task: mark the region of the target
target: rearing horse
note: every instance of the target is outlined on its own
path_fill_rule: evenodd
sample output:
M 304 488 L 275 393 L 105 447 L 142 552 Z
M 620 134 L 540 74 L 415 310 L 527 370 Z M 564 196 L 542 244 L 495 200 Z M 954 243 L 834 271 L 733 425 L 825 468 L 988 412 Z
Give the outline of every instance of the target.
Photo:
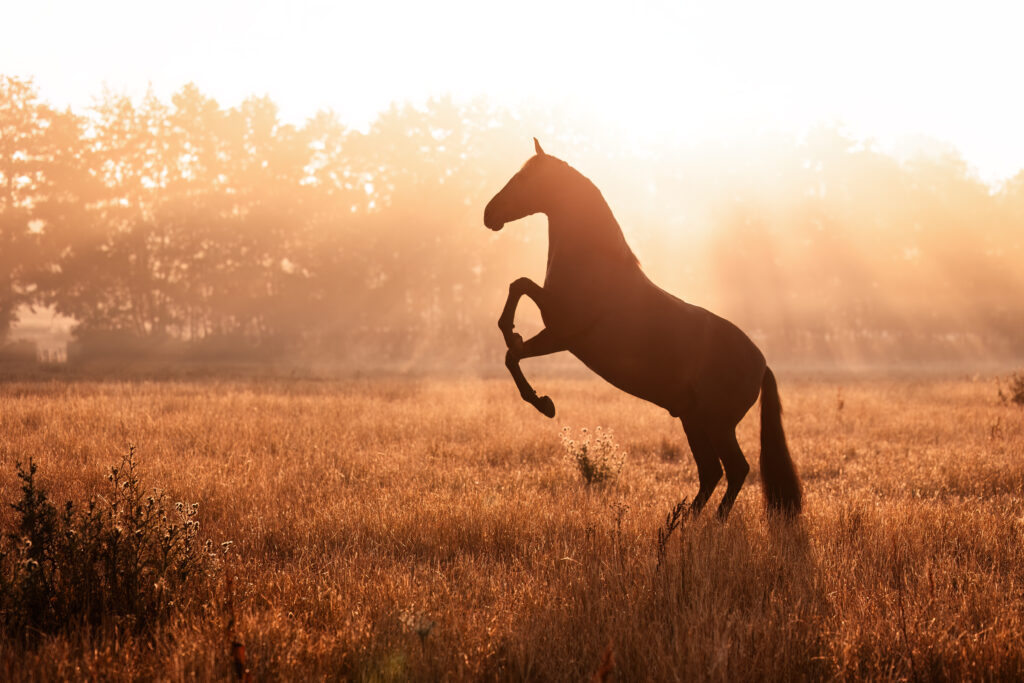
M 775 379 L 758 347 L 732 323 L 663 291 L 647 278 L 625 240 L 620 227 L 597 186 L 565 162 L 545 153 L 534 137 L 536 153 L 487 204 L 483 221 L 490 230 L 498 231 L 507 223 L 538 212 L 548 215 L 549 246 L 544 287 L 524 277 L 513 282 L 498 324 L 508 348 L 505 362 L 523 398 L 549 418 L 556 414 L 552 399 L 537 394 L 521 372 L 519 360 L 568 350 L 615 387 L 667 409 L 672 416 L 680 418 L 698 469 L 700 488 L 690 508 L 694 514 L 700 513 L 725 471 L 728 486 L 717 512 L 723 517 L 729 513 L 750 469 L 737 441 L 734 428 L 761 395 L 761 441 L 760 470 L 768 510 L 798 514 L 802 499 L 801 486 L 787 446 L 781 422 L 781 407 Z M 546 328 L 526 342 L 514 330 L 514 318 L 519 299 L 525 294 L 536 302 Z

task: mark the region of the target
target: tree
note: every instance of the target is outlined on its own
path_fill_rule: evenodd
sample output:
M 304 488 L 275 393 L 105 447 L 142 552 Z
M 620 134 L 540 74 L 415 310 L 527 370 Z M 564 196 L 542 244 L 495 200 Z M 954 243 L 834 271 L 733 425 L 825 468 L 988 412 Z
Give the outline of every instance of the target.
M 82 145 L 81 120 L 69 111 L 58 112 L 41 102 L 31 81 L 0 75 L 0 342 L 6 336 L 17 317 L 18 307 L 35 302 L 39 280 L 51 254 L 49 238 L 74 222 L 81 211 L 73 196 L 75 185 L 85 189 L 89 184 L 80 164 Z

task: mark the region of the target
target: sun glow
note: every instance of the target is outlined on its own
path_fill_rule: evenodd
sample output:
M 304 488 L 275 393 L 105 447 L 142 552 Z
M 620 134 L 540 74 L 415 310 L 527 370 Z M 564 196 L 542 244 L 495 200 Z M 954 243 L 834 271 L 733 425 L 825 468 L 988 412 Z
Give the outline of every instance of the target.
M 365 315 L 358 328 L 387 362 L 402 355 L 380 339 L 399 339 L 416 358 L 455 326 L 476 336 L 510 281 L 523 275 L 543 279 L 548 235 L 543 217 L 524 220 L 498 237 L 481 233 L 482 206 L 532 152 L 531 136 L 596 183 L 646 272 L 661 286 L 734 319 L 770 352 L 841 360 L 966 353 L 1005 356 L 1019 346 L 1020 224 L 1024 209 L 1024 161 L 1024 93 L 1014 86 L 1024 50 L 1015 34 L 1019 11 L 995 3 L 975 4 L 968 13 L 946 6 L 868 2 L 849 10 L 812 2 L 675 4 L 648 1 L 628 8 L 590 3 L 525 0 L 511 8 L 461 0 L 433 4 L 181 2 L 170 9 L 110 0 L 84 10 L 78 3 L 18 4 L 4 17 L 18 27 L 0 46 L 0 75 L 33 76 L 34 86 L 0 82 L 72 112 L 92 128 L 73 145 L 122 175 L 104 176 L 111 203 L 92 206 L 102 262 L 140 248 L 101 213 L 113 205 L 126 214 L 167 217 L 189 205 L 203 218 L 152 224 L 175 237 L 143 243 L 151 263 L 173 263 L 157 285 L 168 308 L 150 307 L 148 284 L 121 283 L 137 304 L 102 310 L 64 294 L 82 289 L 98 296 L 112 291 L 105 280 L 87 289 L 59 265 L 72 252 L 55 247 L 47 254 L 70 279 L 48 284 L 67 315 L 99 329 L 116 324 L 190 340 L 237 333 L 257 341 L 291 333 L 314 347 Z M 265 234 L 268 258 L 241 257 L 230 230 L 191 252 L 193 225 L 220 225 L 223 219 L 245 223 L 239 234 Z M 202 298 L 216 289 L 203 264 L 216 252 L 226 265 L 249 268 L 231 297 Z M 19 266 L 20 300 L 45 300 L 28 270 Z M 278 277 L 293 283 L 273 291 L 272 303 L 249 300 Z M 23 246 L 61 231 L 26 225 Z M 269 192 L 290 220 L 284 222 L 261 201 Z M 138 197 L 121 179 L 138 176 Z M 278 317 L 268 324 L 260 308 L 266 304 Z M 94 272 L 126 272 L 108 263 Z M 333 306 L 337 290 L 349 308 Z
M 320 109 L 334 109 L 348 125 L 364 126 L 393 101 L 418 100 L 448 92 L 460 99 L 484 95 L 504 104 L 555 105 L 611 125 L 617 134 L 648 140 L 684 140 L 741 135 L 762 129 L 801 131 L 821 121 L 841 121 L 858 135 L 894 144 L 908 135 L 924 135 L 952 144 L 990 181 L 1013 175 L 1024 163 L 1024 93 L 1015 85 L 1024 50 L 1016 34 L 1024 9 L 1012 3 L 973 3 L 969 14 L 953 4 L 869 2 L 854 6 L 796 0 L 774 3 L 738 2 L 622 4 L 528 0 L 509 6 L 460 0 L 439 3 L 209 2 L 186 0 L 173 7 L 109 0 L 85 5 L 69 2 L 24 3 L 4 9 L 8 25 L 19 27 L 0 44 L 0 71 L 35 78 L 44 98 L 81 108 L 106 87 L 140 95 L 151 85 L 158 95 L 168 95 L 190 81 L 223 103 L 234 104 L 250 94 L 270 94 L 289 120 L 300 121 Z

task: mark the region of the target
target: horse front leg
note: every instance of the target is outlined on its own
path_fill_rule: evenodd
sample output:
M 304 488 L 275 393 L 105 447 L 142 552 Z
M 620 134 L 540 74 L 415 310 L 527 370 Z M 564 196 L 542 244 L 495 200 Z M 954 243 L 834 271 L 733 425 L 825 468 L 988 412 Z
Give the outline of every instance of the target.
M 555 416 L 555 407 L 552 400 L 547 396 L 539 396 L 525 378 L 518 362 L 524 358 L 546 355 L 567 349 L 562 340 L 547 328 L 532 338 L 519 344 L 519 348 L 509 348 L 506 354 L 505 363 L 510 372 L 523 399 L 532 405 L 540 412 L 551 419 Z
M 522 277 L 512 282 L 509 287 L 509 293 L 503 310 L 498 320 L 498 328 L 502 332 L 507 348 L 511 349 L 515 348 L 520 349 L 523 344 L 522 337 L 514 332 L 514 324 L 517 307 L 522 296 L 529 296 L 543 313 L 546 301 L 544 289 L 528 278 Z
M 520 335 L 514 332 L 514 321 L 516 309 L 520 298 L 525 295 L 533 299 L 543 314 L 546 302 L 545 292 L 542 287 L 527 278 L 519 278 L 510 285 L 508 298 L 498 322 L 498 326 L 502 333 L 508 348 L 505 363 L 523 399 L 549 418 L 554 418 L 555 408 L 552 400 L 546 396 L 539 396 L 526 379 L 520 367 L 519 361 L 524 358 L 539 356 L 565 350 L 565 344 L 547 328 L 525 343 Z

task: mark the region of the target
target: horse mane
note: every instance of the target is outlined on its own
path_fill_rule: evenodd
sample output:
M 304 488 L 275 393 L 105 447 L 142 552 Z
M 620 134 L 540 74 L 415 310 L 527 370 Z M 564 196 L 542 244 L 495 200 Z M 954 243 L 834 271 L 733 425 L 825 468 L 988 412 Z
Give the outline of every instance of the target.
M 586 235 L 597 249 L 610 255 L 614 258 L 623 260 L 630 264 L 639 266 L 640 262 L 626 241 L 620 225 L 616 219 L 602 193 L 592 181 L 566 162 L 553 157 L 549 158 L 562 164 L 569 172 L 565 176 L 578 185 L 578 191 L 565 194 L 579 198 L 581 205 L 575 208 L 585 221 L 592 224 Z

